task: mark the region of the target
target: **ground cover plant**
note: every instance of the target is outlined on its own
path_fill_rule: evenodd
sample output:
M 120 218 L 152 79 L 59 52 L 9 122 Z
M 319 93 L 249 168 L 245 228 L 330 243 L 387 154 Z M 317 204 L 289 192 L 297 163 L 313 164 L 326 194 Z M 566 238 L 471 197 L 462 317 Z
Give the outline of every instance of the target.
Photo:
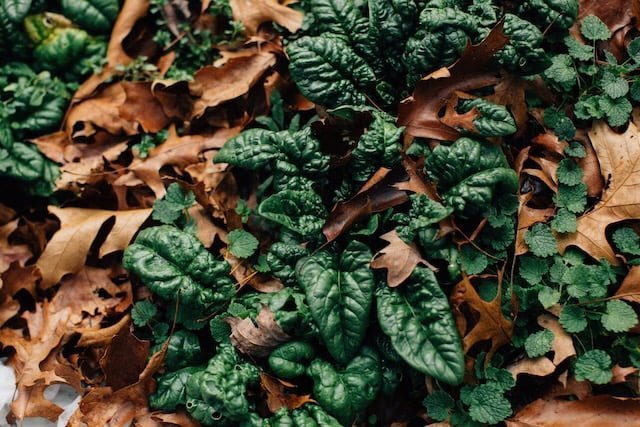
M 516 2 L 493 0 L 307 0 L 281 3 L 275 0 L 64 0 L 56 1 L 0 0 L 0 117 L 0 353 L 15 375 L 15 388 L 6 400 L 8 424 L 39 417 L 72 425 L 289 426 L 633 426 L 640 415 L 639 389 L 640 217 L 640 4 L 625 1 L 531 0 Z M 63 409 L 49 391 L 58 384 L 73 389 L 79 398 Z

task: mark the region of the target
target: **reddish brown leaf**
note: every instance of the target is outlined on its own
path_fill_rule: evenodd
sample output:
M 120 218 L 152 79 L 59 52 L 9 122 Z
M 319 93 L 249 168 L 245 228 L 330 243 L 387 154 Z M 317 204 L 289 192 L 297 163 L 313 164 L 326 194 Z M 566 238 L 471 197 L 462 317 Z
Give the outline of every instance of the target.
M 463 345 L 466 354 L 474 345 L 483 341 L 490 341 L 491 345 L 487 355 L 488 361 L 497 349 L 510 342 L 514 327 L 514 323 L 503 315 L 501 306 L 502 298 L 502 276 L 496 277 L 498 284 L 496 297 L 491 301 L 486 301 L 480 297 L 475 289 L 470 277 L 463 275 L 463 279 L 454 287 L 450 297 L 452 308 L 460 334 L 463 338 Z M 469 324 L 465 315 L 465 310 L 472 312 L 473 323 Z
M 314 401 L 309 394 L 305 395 L 300 395 L 290 392 L 296 387 L 291 384 L 264 373 L 260 373 L 260 384 L 263 390 L 265 391 L 267 399 L 267 406 L 272 413 L 275 413 L 282 408 L 286 408 L 290 410 L 296 409 L 307 403 Z
M 119 114 L 124 119 L 130 122 L 138 122 L 145 133 L 155 133 L 165 128 L 169 123 L 170 119 L 165 113 L 162 105 L 158 99 L 152 94 L 150 82 L 123 82 L 122 85 L 126 97 L 124 103 L 118 107 Z
M 397 167 L 385 174 L 380 181 L 378 175 L 374 174 L 373 178 L 379 181 L 372 186 L 367 183 L 363 186 L 368 189 L 360 192 L 347 201 L 338 203 L 333 209 L 323 227 L 323 233 L 329 242 L 334 240 L 353 225 L 374 213 L 383 211 L 391 207 L 399 205 L 409 200 L 406 192 L 395 187 L 401 182 L 407 181 L 406 172 L 399 167 Z
M 499 81 L 496 71 L 491 69 L 490 61 L 494 54 L 505 46 L 508 40 L 503 31 L 503 25 L 501 21 L 479 45 L 468 45 L 461 58 L 452 66 L 436 71 L 418 82 L 411 98 L 405 100 L 400 104 L 398 121 L 399 125 L 406 126 L 406 131 L 410 136 L 447 140 L 455 140 L 459 135 L 457 131 L 442 123 L 439 117 L 439 113 L 455 91 L 468 91 L 492 85 Z
M 133 335 L 129 326 L 120 330 L 118 334 L 114 336 L 100 361 L 100 365 L 106 377 L 106 385 L 110 387 L 115 391 L 137 382 L 139 376 L 146 366 L 150 345 L 149 341 L 141 341 Z
M 421 257 L 419 250 L 414 244 L 406 244 L 398 235 L 395 229 L 380 236 L 380 238 L 390 243 L 389 245 L 379 252 L 371 263 L 372 269 L 387 269 L 387 284 L 391 287 L 396 287 L 403 283 L 412 273 L 415 268 L 418 264 L 422 264 L 434 269 L 434 267 Z

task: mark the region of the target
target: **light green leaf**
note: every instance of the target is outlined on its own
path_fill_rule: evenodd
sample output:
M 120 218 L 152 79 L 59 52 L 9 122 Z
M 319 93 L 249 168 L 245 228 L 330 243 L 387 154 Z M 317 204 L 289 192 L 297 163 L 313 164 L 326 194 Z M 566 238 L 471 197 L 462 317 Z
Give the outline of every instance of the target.
M 237 229 L 230 232 L 227 237 L 228 239 L 228 250 L 235 256 L 241 258 L 249 258 L 256 250 L 258 248 L 259 242 L 253 235 L 241 229 Z

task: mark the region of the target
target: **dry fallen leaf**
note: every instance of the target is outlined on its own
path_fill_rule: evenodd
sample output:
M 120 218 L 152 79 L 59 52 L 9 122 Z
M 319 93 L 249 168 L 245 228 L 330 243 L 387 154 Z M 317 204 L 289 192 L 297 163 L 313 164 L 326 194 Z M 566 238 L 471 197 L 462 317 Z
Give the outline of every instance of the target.
M 43 278 L 41 288 L 46 289 L 56 284 L 65 274 L 78 272 L 84 264 L 89 250 L 97 234 L 106 221 L 111 218 L 115 218 L 115 223 L 112 230 L 114 236 L 106 244 L 106 249 L 101 251 L 101 256 L 117 250 L 123 250 L 129 243 L 133 236 L 151 213 L 151 209 L 145 209 L 125 211 L 114 211 L 78 208 L 62 208 L 50 206 L 48 210 L 61 220 L 61 228 L 54 235 L 47 245 L 37 262 Z
M 293 33 L 300 29 L 304 17 L 303 13 L 280 3 L 276 0 L 230 0 L 229 4 L 232 10 L 234 20 L 242 22 L 249 33 L 254 34 L 257 32 L 259 26 L 264 22 L 272 21 L 285 28 Z
M 225 318 L 226 322 L 231 326 L 231 341 L 235 348 L 245 354 L 257 357 L 264 357 L 268 356 L 272 349 L 282 343 L 290 340 L 292 338 L 283 331 L 276 321 L 274 315 L 267 306 L 263 305 L 259 313 L 254 322 L 249 318 L 242 319 L 233 317 Z
M 415 268 L 418 264 L 423 264 L 433 269 L 434 267 L 421 257 L 420 253 L 415 244 L 408 244 L 402 240 L 395 229 L 380 236 L 380 238 L 390 243 L 379 252 L 371 263 L 371 268 L 376 269 L 387 269 L 387 284 L 391 287 L 396 287 L 403 283 L 412 273 Z
M 632 266 L 629 271 L 627 275 L 624 279 L 621 285 L 613 297 L 636 303 L 640 303 L 640 266 Z
M 632 120 L 624 134 L 618 134 L 604 122 L 596 122 L 589 133 L 590 138 L 600 163 L 601 174 L 608 182 L 608 186 L 604 191 L 600 202 L 590 211 L 577 219 L 577 232 L 561 234 L 557 236 L 559 250 L 563 253 L 568 246 L 575 245 L 596 259 L 604 258 L 614 265 L 619 265 L 621 260 L 617 258 L 606 236 L 606 228 L 611 224 L 640 217 L 640 131 Z
M 640 402 L 636 399 L 619 399 L 606 395 L 601 395 L 589 399 L 573 401 L 567 400 L 545 400 L 539 399 L 528 405 L 512 418 L 506 421 L 506 427 L 622 427 L 640 427 Z
M 412 97 L 402 102 L 399 108 L 398 124 L 406 127 L 406 131 L 410 136 L 446 140 L 455 140 L 459 136 L 458 132 L 442 122 L 439 117 L 439 112 L 455 91 L 462 91 L 466 92 L 495 84 L 500 80 L 495 71 L 490 66 L 490 61 L 494 54 L 505 46 L 508 40 L 503 31 L 503 24 L 501 21 L 489 34 L 486 39 L 477 45 L 469 45 L 459 60 L 448 68 L 443 68 L 425 77 L 417 83 Z
M 490 341 L 491 346 L 487 354 L 488 361 L 497 349 L 510 342 L 514 326 L 512 321 L 504 317 L 501 306 L 502 294 L 502 277 L 495 277 L 498 282 L 496 298 L 489 302 L 482 299 L 475 289 L 470 277 L 463 274 L 463 279 L 455 286 L 451 294 L 450 299 L 452 308 L 460 334 L 463 338 L 463 344 L 465 353 L 471 349 L 474 345 L 483 341 Z M 468 324 L 463 306 L 467 307 L 473 315 L 473 324 Z
M 567 334 L 559 323 L 556 317 L 546 314 L 538 316 L 538 321 L 539 325 L 553 332 L 554 336 L 552 343 L 552 350 L 554 353 L 553 361 L 544 356 L 532 359 L 527 357 L 506 368 L 516 377 L 520 374 L 527 374 L 537 376 L 546 376 L 552 374 L 561 363 L 568 358 L 575 355 L 576 351 L 571 336 Z
M 290 410 L 296 409 L 309 402 L 314 402 L 310 394 L 302 395 L 291 393 L 290 390 L 295 388 L 295 386 L 289 383 L 273 377 L 263 372 L 264 373 L 260 373 L 260 384 L 263 390 L 265 391 L 267 399 L 267 406 L 272 413 L 275 413 L 282 408 L 286 408 Z
M 33 256 L 28 246 L 23 244 L 16 245 L 9 243 L 9 238 L 14 231 L 18 228 L 19 219 L 16 219 L 0 226 L 0 273 L 6 271 L 12 263 L 17 262 L 21 265 L 23 265 Z M 2 285 L 2 281 L 0 281 L 0 285 Z

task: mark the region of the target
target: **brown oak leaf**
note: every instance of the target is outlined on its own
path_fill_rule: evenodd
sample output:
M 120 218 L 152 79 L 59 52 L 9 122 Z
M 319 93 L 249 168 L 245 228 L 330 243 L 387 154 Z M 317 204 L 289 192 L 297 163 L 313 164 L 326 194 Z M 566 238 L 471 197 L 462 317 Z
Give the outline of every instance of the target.
M 450 297 L 452 308 L 460 334 L 463 338 L 463 346 L 466 354 L 474 345 L 483 341 L 490 341 L 491 346 L 487 354 L 488 361 L 497 349 L 510 342 L 514 327 L 514 323 L 503 315 L 501 306 L 502 298 L 502 276 L 475 276 L 475 278 L 496 278 L 498 283 L 496 297 L 490 301 L 486 301 L 477 293 L 470 277 L 465 274 L 460 282 L 455 285 Z M 472 313 L 473 323 L 468 322 L 465 312 L 466 308 Z
M 242 22 L 251 35 L 256 33 L 259 26 L 264 22 L 272 21 L 292 32 L 299 30 L 302 24 L 304 16 L 302 12 L 289 7 L 276 0 L 230 0 L 229 4 L 232 10 L 234 20 Z
M 372 269 L 387 269 L 387 284 L 391 287 L 396 287 L 403 283 L 412 273 L 418 264 L 422 264 L 431 268 L 435 269 L 432 265 L 422 258 L 418 249 L 415 244 L 408 244 L 401 239 L 395 229 L 380 236 L 380 238 L 390 243 L 379 252 L 371 263 Z
M 561 234 L 557 236 L 559 250 L 562 254 L 567 247 L 573 245 L 579 247 L 596 259 L 604 258 L 614 265 L 619 265 L 621 261 L 617 257 L 606 236 L 606 230 L 609 225 L 625 220 L 636 219 L 640 216 L 640 140 L 640 131 L 632 120 L 624 134 L 618 134 L 604 122 L 596 122 L 590 131 L 589 136 L 600 162 L 601 174 L 608 183 L 608 187 L 603 191 L 601 201 L 591 210 L 577 219 L 577 232 Z

